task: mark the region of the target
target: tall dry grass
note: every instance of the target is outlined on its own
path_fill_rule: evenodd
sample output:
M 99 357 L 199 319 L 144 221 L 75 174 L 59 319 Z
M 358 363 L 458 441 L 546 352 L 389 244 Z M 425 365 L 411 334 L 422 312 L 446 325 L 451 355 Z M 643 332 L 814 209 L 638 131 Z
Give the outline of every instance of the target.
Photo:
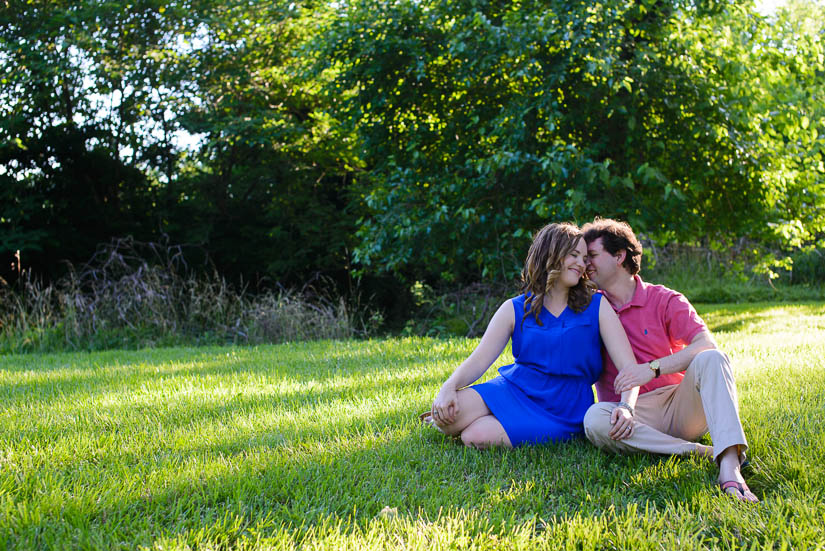
M 100 248 L 90 261 L 78 270 L 70 266 L 66 276 L 47 286 L 25 269 L 14 286 L 0 282 L 0 351 L 9 352 L 97 349 L 116 347 L 128 348 L 160 345 L 229 343 L 248 344 L 357 337 L 373 332 L 382 320 L 377 312 L 354 311 L 358 304 L 337 297 L 328 281 L 318 278 L 298 290 L 282 288 L 255 293 L 231 285 L 215 271 L 192 270 L 186 263 L 181 247 L 137 242 L 131 239 L 116 239 Z

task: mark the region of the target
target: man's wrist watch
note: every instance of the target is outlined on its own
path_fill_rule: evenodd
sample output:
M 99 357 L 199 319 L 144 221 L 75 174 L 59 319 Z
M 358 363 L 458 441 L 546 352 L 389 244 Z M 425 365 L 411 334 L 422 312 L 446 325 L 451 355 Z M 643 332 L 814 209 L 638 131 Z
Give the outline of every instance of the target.
M 660 362 L 657 358 L 656 360 L 650 361 L 649 364 L 650 369 L 654 372 L 655 376 L 653 377 L 657 378 L 661 375 L 660 368 Z

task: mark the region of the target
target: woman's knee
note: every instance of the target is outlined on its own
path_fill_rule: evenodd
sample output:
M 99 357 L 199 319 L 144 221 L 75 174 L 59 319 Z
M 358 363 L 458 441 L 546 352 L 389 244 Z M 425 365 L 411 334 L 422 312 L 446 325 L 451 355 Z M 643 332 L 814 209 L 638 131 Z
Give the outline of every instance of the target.
M 503 428 L 494 418 L 490 419 L 480 419 L 470 425 L 462 431 L 460 437 L 465 446 L 478 448 L 485 448 L 491 445 L 501 445 L 510 446 L 509 441 Z
M 442 424 L 436 421 L 435 424 L 438 429 L 443 433 L 449 436 L 459 436 L 462 432 L 460 426 L 456 423 L 446 424 Z
M 480 436 L 477 431 L 469 427 L 460 433 L 460 438 L 463 444 L 468 447 L 480 447 L 481 440 Z
M 465 446 L 470 447 L 482 448 L 487 446 L 491 441 L 491 436 L 486 428 L 483 424 L 473 423 L 461 432 L 460 437 Z

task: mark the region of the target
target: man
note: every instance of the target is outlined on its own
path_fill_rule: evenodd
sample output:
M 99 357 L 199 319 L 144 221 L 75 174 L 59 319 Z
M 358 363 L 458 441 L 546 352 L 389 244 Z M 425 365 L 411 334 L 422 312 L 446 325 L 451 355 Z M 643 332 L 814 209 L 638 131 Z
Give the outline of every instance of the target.
M 748 488 L 739 470 L 747 444 L 739 417 L 735 382 L 728 357 L 718 349 L 705 324 L 684 296 L 663 286 L 647 284 L 638 276 L 643 248 L 628 224 L 608 219 L 597 219 L 583 227 L 588 250 L 587 273 L 602 291 L 619 316 L 639 365 L 618 370 L 607 356 L 603 372 L 596 386 L 599 402 L 590 407 L 584 419 L 585 432 L 589 440 L 599 448 L 615 452 L 650 452 L 664 454 L 697 454 L 714 458 L 719 466 L 719 483 L 722 491 L 742 501 L 755 503 L 759 501 Z M 694 441 L 709 431 L 714 446 L 705 446 Z M 620 403 L 620 393 L 633 389 L 626 401 Z

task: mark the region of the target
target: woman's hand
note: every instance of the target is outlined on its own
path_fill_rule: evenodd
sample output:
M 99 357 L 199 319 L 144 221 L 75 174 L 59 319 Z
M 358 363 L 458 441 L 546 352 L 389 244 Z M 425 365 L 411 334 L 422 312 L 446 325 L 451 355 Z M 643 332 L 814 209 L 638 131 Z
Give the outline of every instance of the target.
M 626 407 L 616 407 L 612 412 L 610 421 L 613 427 L 609 433 L 610 437 L 615 440 L 622 440 L 630 437 L 634 432 L 636 426 L 631 413 Z
M 493 316 L 480 342 L 471 354 L 453 373 L 442 386 L 432 405 L 432 420 L 441 426 L 450 425 L 458 419 L 459 407 L 457 397 L 457 389 L 465 387 L 475 381 L 484 374 L 489 367 L 499 356 L 509 341 L 513 331 L 515 322 L 515 315 L 512 300 L 507 300 L 499 308 Z
M 454 423 L 459 412 L 456 388 L 446 385 L 441 388 L 432 405 L 432 417 L 435 422 L 440 425 L 448 425 Z

